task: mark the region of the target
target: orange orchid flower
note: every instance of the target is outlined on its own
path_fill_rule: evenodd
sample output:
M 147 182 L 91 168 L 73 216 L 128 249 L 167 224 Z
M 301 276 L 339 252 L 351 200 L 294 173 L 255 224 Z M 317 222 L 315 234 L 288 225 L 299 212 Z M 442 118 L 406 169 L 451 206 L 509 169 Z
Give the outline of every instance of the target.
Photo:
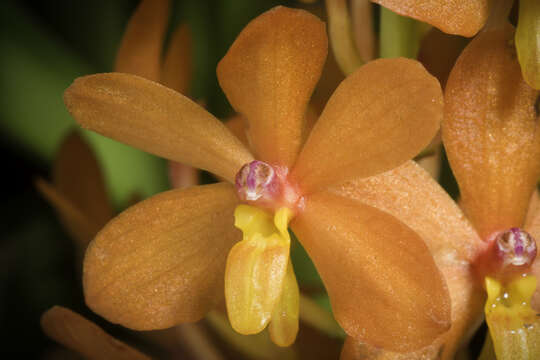
M 535 188 L 540 175 L 540 134 L 538 130 L 538 93 L 523 81 L 511 41 L 513 30 L 509 27 L 479 34 L 462 53 L 448 79 L 445 96 L 445 117 L 443 123 L 443 140 L 451 166 L 461 190 L 461 203 L 468 220 L 438 185 L 417 166 L 410 164 L 372 178 L 343 185 L 337 191 L 342 195 L 361 200 L 393 215 L 419 233 L 425 240 L 448 284 L 452 306 L 452 325 L 450 330 L 424 349 L 407 355 L 393 353 L 370 347 L 348 338 L 341 359 L 353 359 L 368 356 L 378 359 L 420 358 L 433 359 L 453 359 L 457 349 L 468 341 L 481 322 L 484 312 L 489 328 L 495 355 L 500 359 L 536 359 L 540 354 L 540 291 L 537 287 L 537 280 L 540 275 L 540 262 L 536 258 L 536 245 L 534 239 L 540 238 L 540 200 Z
M 85 257 L 83 283 L 87 305 L 110 321 L 141 330 L 164 328 L 199 319 L 225 297 L 230 323 L 240 333 L 253 334 L 268 326 L 273 341 L 283 346 L 293 343 L 298 326 L 298 287 L 289 258 L 289 224 L 311 256 L 329 292 L 336 319 L 351 337 L 377 346 L 403 352 L 425 346 L 447 330 L 450 322 L 450 304 L 447 286 L 421 236 L 390 215 L 349 198 L 329 192 L 328 188 L 352 178 L 366 177 L 387 171 L 407 161 L 421 151 L 437 132 L 442 114 L 442 95 L 439 83 L 416 61 L 406 59 L 383 59 L 368 63 L 341 83 L 307 137 L 304 127 L 307 105 L 328 54 L 324 23 L 305 11 L 276 7 L 255 19 L 245 27 L 218 66 L 218 79 L 233 108 L 247 120 L 251 151 L 222 123 L 184 95 L 138 76 L 117 73 L 92 75 L 77 79 L 63 96 L 70 113 L 84 127 L 155 154 L 207 170 L 228 181 L 159 194 L 130 208 L 108 223 L 89 246 Z

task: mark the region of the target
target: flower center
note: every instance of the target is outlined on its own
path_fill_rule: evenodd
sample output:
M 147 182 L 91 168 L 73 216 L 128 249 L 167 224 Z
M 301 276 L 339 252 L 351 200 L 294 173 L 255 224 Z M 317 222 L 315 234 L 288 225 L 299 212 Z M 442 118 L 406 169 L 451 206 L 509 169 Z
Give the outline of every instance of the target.
M 235 183 L 239 198 L 244 201 L 255 201 L 261 198 L 274 198 L 279 190 L 279 183 L 273 167 L 266 163 L 261 161 L 256 160 L 242 166 L 242 167 L 236 176 Z
M 288 169 L 283 167 L 276 167 L 262 161 L 256 160 L 242 166 L 238 172 L 235 179 L 235 184 L 238 197 L 243 202 L 276 212 L 281 208 L 286 207 L 291 210 L 294 214 L 301 204 L 301 197 L 297 187 L 290 183 L 287 178 Z
M 487 250 L 475 262 L 478 273 L 481 279 L 490 276 L 499 280 L 505 283 L 514 280 L 518 275 L 529 273 L 529 267 L 533 262 L 536 257 L 537 252 L 536 241 L 530 234 L 523 230 L 516 227 L 499 233 L 493 236 Z

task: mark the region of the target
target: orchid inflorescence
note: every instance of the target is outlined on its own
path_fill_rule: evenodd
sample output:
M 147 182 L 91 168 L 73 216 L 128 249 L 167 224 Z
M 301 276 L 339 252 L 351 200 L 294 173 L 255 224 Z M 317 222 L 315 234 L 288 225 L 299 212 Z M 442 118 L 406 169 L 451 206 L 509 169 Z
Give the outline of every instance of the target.
M 81 126 L 149 152 L 215 174 L 222 182 L 167 191 L 138 203 L 108 222 L 89 245 L 84 259 L 83 282 L 87 306 L 108 320 L 136 330 L 161 329 L 200 319 L 224 302 L 232 328 L 243 335 L 257 334 L 268 328 L 271 340 L 280 347 L 293 345 L 299 329 L 301 295 L 290 253 L 292 232 L 306 249 L 326 286 L 335 318 L 347 335 L 341 359 L 450 359 L 466 344 L 485 316 L 489 329 L 482 356 L 503 359 L 532 359 L 540 355 L 540 294 L 537 288 L 540 264 L 536 258 L 540 227 L 540 198 L 536 189 L 540 174 L 540 139 L 537 84 L 539 67 L 523 44 L 523 24 L 516 34 L 507 20 L 511 5 L 502 1 L 490 11 L 486 1 L 407 1 L 377 0 L 382 6 L 427 22 L 447 32 L 475 37 L 459 56 L 441 90 L 441 84 L 417 61 L 403 58 L 374 60 L 352 70 L 358 59 L 346 61 L 348 77 L 336 88 L 314 125 L 309 118 L 309 100 L 326 63 L 328 41 L 323 21 L 305 11 L 276 6 L 253 20 L 241 32 L 217 67 L 218 82 L 238 116 L 235 124 L 223 124 L 200 105 L 174 90 L 161 74 L 155 56 L 140 67 L 153 71 L 137 71 L 128 55 L 119 72 L 79 77 L 64 93 L 66 107 Z M 443 144 L 460 191 L 459 205 L 412 159 L 431 143 L 441 127 Z M 524 8 L 536 5 L 522 0 Z M 520 19 L 530 20 L 520 9 Z

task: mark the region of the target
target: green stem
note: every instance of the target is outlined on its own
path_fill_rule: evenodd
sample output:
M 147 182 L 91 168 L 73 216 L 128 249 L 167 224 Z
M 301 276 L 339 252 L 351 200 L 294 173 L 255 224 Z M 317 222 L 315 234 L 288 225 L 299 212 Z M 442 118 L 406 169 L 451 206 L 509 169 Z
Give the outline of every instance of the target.
M 380 27 L 379 46 L 381 58 L 389 58 L 402 57 L 415 58 L 419 49 L 420 31 L 415 20 L 401 16 L 381 6 L 380 11 Z

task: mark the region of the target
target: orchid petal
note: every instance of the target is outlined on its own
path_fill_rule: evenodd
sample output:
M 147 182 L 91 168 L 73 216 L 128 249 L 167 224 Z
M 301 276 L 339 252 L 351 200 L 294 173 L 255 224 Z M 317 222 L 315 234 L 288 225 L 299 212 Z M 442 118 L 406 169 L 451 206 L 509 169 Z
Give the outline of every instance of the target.
M 182 94 L 187 95 L 189 90 L 193 68 L 192 67 L 192 53 L 191 34 L 187 25 L 181 25 L 175 30 L 173 34 L 167 50 L 162 68 L 160 82 L 164 85 Z
M 521 73 L 511 41 L 514 32 L 509 27 L 504 30 L 484 32 L 476 37 L 462 53 L 448 79 L 445 95 L 445 116 L 442 129 L 443 141 L 449 161 L 460 188 L 462 204 L 467 215 L 481 236 L 484 240 L 495 232 L 514 227 L 522 227 L 526 214 L 528 203 L 540 175 L 540 133 L 538 129 L 538 114 L 534 109 L 539 93 L 528 86 L 521 77 Z
M 331 190 L 340 195 L 370 205 L 393 216 L 416 232 L 425 242 L 433 256 L 436 264 L 446 280 L 451 298 L 452 328 L 439 338 L 438 343 L 444 343 L 443 357 L 452 358 L 466 333 L 478 327 L 481 320 L 484 301 L 483 289 L 478 283 L 473 269 L 471 265 L 477 256 L 485 249 L 485 245 L 480 239 L 457 205 L 429 174 L 414 162 L 411 161 L 395 169 L 376 176 L 347 182 Z
M 45 198 L 55 209 L 58 213 L 61 219 L 63 224 L 70 235 L 77 241 L 77 245 L 84 250 L 88 244 L 97 233 L 101 229 L 102 225 L 95 223 L 87 214 L 77 207 L 73 201 L 65 196 L 53 185 L 39 178 L 36 182 L 37 188 Z
M 218 302 L 223 298 L 223 277 L 227 252 L 242 235 L 233 226 L 233 211 L 237 201 L 234 188 L 229 184 L 221 183 L 182 190 L 173 190 L 157 195 L 130 208 L 111 221 L 97 236 L 89 246 L 85 257 L 83 282 L 86 301 L 90 308 L 110 321 L 136 330 L 146 330 L 170 327 L 181 322 L 191 322 L 199 319 Z
M 104 177 L 95 155 L 90 147 L 77 132 L 73 132 L 66 137 L 61 146 L 53 166 L 53 182 L 58 191 L 69 200 L 100 228 L 113 217 L 113 210 L 107 192 Z
M 218 66 L 217 73 L 220 84 L 234 109 L 246 118 L 249 124 L 249 136 L 258 159 L 276 165 L 291 167 L 294 163 L 301 146 L 304 123 L 304 116 L 308 102 L 321 73 L 327 53 L 327 40 L 324 24 L 316 17 L 305 11 L 280 7 L 276 7 L 256 18 L 245 27 Z
M 64 100 L 68 109 L 74 118 L 84 127 L 154 154 L 176 161 L 212 172 L 232 182 L 241 166 L 253 160 L 247 149 L 230 132 L 222 123 L 198 105 L 179 93 L 151 81 L 130 74 L 111 73 L 86 76 L 77 79 L 65 92 Z
M 474 36 L 483 26 L 487 19 L 489 11 L 488 4 L 488 0 L 475 0 L 459 1 L 437 0 L 370 0 L 401 15 L 410 17 L 430 24 L 449 34 L 455 34 L 470 37 Z
M 159 81 L 161 69 L 161 55 L 165 32 L 168 21 L 169 0 L 143 0 L 139 5 L 129 21 L 119 49 L 117 55 L 115 66 L 115 72 L 129 73 L 140 76 L 153 81 Z
M 398 59 L 380 59 L 366 64 L 342 82 L 329 101 L 320 118 L 315 125 L 300 155 L 291 175 L 299 184 L 304 195 L 356 177 L 367 177 L 393 168 L 412 158 L 428 145 L 437 132 L 443 109 L 441 88 L 436 79 L 427 73 L 421 64 L 413 60 L 402 58 Z
M 58 306 L 54 306 L 43 314 L 41 318 L 41 326 L 43 330 L 49 337 L 62 344 L 68 348 L 77 352 L 86 358 L 95 360 L 102 359 L 148 360 L 151 359 L 129 346 L 119 341 L 108 334 L 95 324 L 69 309 Z
M 319 272 L 328 291 L 336 319 L 348 334 L 360 341 L 390 350 L 404 352 L 418 349 L 429 344 L 450 327 L 450 297 L 445 282 L 425 244 L 417 234 L 393 217 L 372 207 L 329 193 L 321 192 L 305 198 L 305 208 L 292 220 L 291 227 L 308 252 Z

